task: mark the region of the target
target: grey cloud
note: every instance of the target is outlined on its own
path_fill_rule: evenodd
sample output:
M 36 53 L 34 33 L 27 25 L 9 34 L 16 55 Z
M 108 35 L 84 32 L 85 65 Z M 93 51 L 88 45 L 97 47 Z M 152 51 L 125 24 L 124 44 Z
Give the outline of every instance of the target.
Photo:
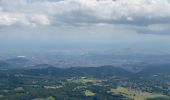
M 168 23 L 158 24 L 154 23 L 156 24 L 151 24 L 144 26 L 130 25 L 132 26 L 126 25 L 120 26 L 125 28 L 128 29 L 134 30 L 138 33 L 143 34 L 152 34 L 157 35 L 155 34 L 160 35 L 169 35 L 170 33 L 170 28 L 169 30 L 170 24 Z
M 64 24 L 73 25 L 96 24 L 104 23 L 105 24 L 117 24 L 138 25 L 144 25 L 164 23 L 170 23 L 170 1 L 168 0 L 113 0 L 11 0 L 0 0 L 0 25 L 10 26 L 11 25 L 21 24 L 29 26 L 46 25 L 60 25 Z

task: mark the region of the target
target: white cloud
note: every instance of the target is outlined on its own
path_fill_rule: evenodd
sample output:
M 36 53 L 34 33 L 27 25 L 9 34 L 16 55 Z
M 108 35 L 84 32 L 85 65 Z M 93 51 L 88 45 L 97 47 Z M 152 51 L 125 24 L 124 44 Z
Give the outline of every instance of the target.
M 0 13 L 0 25 L 10 25 L 16 23 L 19 17 L 20 16 L 14 15 L 16 14 L 12 14 L 1 12 Z
M 170 23 L 170 0 L 0 0 L 0 25 L 14 25 L 19 24 L 35 26 L 38 25 L 62 24 L 79 24 L 83 25 L 84 23 L 89 24 L 103 23 L 108 24 L 127 24 L 144 25 L 153 24 Z

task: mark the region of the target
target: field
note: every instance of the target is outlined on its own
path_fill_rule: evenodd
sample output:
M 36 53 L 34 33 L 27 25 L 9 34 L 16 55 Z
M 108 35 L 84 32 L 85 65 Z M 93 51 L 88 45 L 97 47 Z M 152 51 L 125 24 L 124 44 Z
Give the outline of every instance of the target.
M 155 98 L 159 97 L 164 98 L 169 98 L 167 96 L 160 94 L 152 93 L 144 92 L 136 90 L 126 88 L 122 87 L 117 87 L 116 89 L 112 89 L 108 92 L 111 92 L 115 94 L 121 94 L 126 97 L 130 99 L 137 100 L 146 100 L 150 98 Z
M 55 100 L 55 98 L 51 96 L 50 97 L 44 98 L 37 98 L 31 100 Z
M 93 91 L 87 90 L 85 92 L 85 96 L 90 97 L 90 96 L 94 96 L 96 94 L 92 92 Z

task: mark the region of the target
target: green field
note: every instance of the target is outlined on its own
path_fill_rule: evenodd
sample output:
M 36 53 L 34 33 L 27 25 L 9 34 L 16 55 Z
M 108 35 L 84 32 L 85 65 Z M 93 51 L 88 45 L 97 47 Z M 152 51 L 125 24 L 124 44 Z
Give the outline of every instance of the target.
M 95 95 L 95 93 L 91 92 L 93 91 L 87 90 L 84 92 L 85 96 L 90 97 Z
M 51 96 L 50 97 L 44 98 L 37 98 L 31 100 L 55 100 L 55 98 Z
M 126 88 L 122 87 L 117 87 L 116 89 L 112 89 L 108 92 L 110 92 L 114 94 L 120 94 L 128 98 L 136 100 L 146 100 L 150 98 L 155 98 L 159 97 L 168 98 L 167 96 L 160 94 L 154 93 L 144 92 L 136 90 Z

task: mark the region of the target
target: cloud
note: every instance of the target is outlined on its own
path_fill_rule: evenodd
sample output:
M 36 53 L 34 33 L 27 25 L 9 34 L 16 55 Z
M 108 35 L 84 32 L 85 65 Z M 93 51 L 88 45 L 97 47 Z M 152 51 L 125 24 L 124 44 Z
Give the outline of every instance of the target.
M 9 26 L 15 24 L 21 24 L 26 25 L 30 26 L 29 25 L 33 26 L 40 25 L 46 25 L 50 24 L 49 19 L 48 20 L 47 16 L 44 15 L 34 14 L 30 16 L 28 16 L 24 14 L 16 13 L 12 13 L 0 12 L 0 25 L 3 26 L 1 25 Z
M 99 24 L 117 24 L 140 25 L 145 25 L 147 26 L 151 24 L 169 24 L 170 22 L 170 0 L 0 0 L 0 26 L 23 25 L 33 26 L 42 25 L 78 25 Z
M 170 28 L 169 30 L 170 24 L 151 24 L 146 26 L 140 27 L 135 27 L 134 30 L 135 30 L 139 33 L 150 34 L 157 34 L 166 35 L 170 34 Z

